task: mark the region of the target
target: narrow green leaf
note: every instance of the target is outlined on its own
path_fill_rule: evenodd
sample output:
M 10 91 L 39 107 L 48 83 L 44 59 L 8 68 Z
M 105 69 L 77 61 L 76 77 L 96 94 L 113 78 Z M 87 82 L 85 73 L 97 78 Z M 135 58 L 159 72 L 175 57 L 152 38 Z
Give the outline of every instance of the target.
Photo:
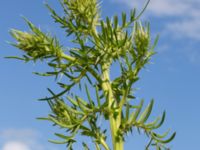
M 136 109 L 130 116 L 129 122 L 131 123 L 131 124 L 135 122 L 139 114 L 140 113 L 144 103 L 144 99 L 143 101 L 142 99 L 139 105 L 137 109 L 136 107 Z
M 25 61 L 27 59 L 15 56 L 9 56 L 4 58 L 9 59 L 14 59 L 21 60 Z
M 93 85 L 93 83 L 89 76 L 86 74 L 85 75 L 85 76 L 90 84 L 91 85 Z
M 72 107 L 67 106 L 69 105 L 65 105 L 66 109 L 72 113 L 73 114 L 81 115 L 85 115 L 86 114 L 82 112 L 72 108 Z
M 122 27 L 125 27 L 126 25 L 126 15 L 123 11 L 122 13 Z
M 118 26 L 118 16 L 114 16 L 114 30 L 116 30 Z
M 160 123 L 159 123 L 152 128 L 155 129 L 156 129 L 160 127 L 160 125 L 161 127 L 163 123 L 164 123 L 166 115 L 166 112 L 164 111 L 161 119 Z
M 68 140 L 62 141 L 51 140 L 47 140 L 51 143 L 58 144 L 64 144 L 68 143 Z
M 154 50 L 157 44 L 159 39 L 159 35 L 157 35 L 155 40 L 154 41 L 153 45 L 151 49 Z
M 106 40 L 106 31 L 105 26 L 103 21 L 99 22 L 101 23 L 102 34 L 103 36 L 102 35 L 103 40 Z
M 33 74 L 40 76 L 52 76 L 52 74 L 44 73 L 37 72 L 33 72 Z
M 85 88 L 87 96 L 88 99 L 91 105 L 94 105 L 94 103 L 92 99 L 91 98 L 87 85 L 85 83 Z
M 42 117 L 39 117 L 35 119 L 41 120 L 44 120 L 51 121 L 51 119 Z
M 160 143 L 161 143 L 165 144 L 170 142 L 175 138 L 176 134 L 176 132 L 172 134 L 171 137 L 166 140 L 161 140 L 156 137 L 157 136 L 152 135 L 156 140 L 157 141 Z
M 77 96 L 76 95 L 76 100 L 80 100 L 78 101 L 81 102 L 82 105 L 87 106 L 88 104 L 86 101 L 81 98 Z
M 128 103 L 126 106 L 126 118 L 125 116 L 126 122 L 129 118 L 130 108 L 130 105 Z
M 161 135 L 156 133 L 152 133 L 154 136 L 160 139 L 163 139 L 164 138 L 169 134 L 170 130 L 171 129 L 168 130 Z
M 60 138 L 67 140 L 65 141 L 70 140 L 74 138 L 74 136 L 66 136 L 62 134 L 56 133 L 54 134 Z
M 67 99 L 75 106 L 78 106 L 78 104 L 75 100 L 68 96 L 67 95 Z
M 134 10 L 131 10 L 130 15 L 130 22 L 133 22 L 135 19 L 136 9 L 132 9 Z
M 43 98 L 39 99 L 39 101 L 46 101 L 58 98 L 63 95 L 71 89 L 71 87 L 72 87 L 76 84 L 74 83 L 73 83 L 67 87 L 66 88 L 66 89 L 59 93 L 51 97 Z
M 58 125 L 63 128 L 68 128 L 69 129 L 74 127 L 76 125 L 71 125 L 65 124 L 50 116 L 49 117 L 50 120 Z
M 95 143 L 96 150 L 101 150 L 101 149 L 98 143 Z
M 154 126 L 158 125 L 157 124 L 161 119 L 162 118 L 158 117 L 153 121 L 151 122 L 146 124 L 145 126 L 150 129 L 154 129 Z
M 119 44 L 118 42 L 118 45 L 120 48 L 124 46 L 127 41 L 128 36 L 128 32 L 126 30 L 125 36 L 123 40 L 120 40 Z
M 86 143 L 83 142 L 82 144 L 84 148 L 84 150 L 90 150 Z
M 135 17 L 134 21 L 139 19 L 146 9 L 148 5 L 150 2 L 150 0 L 148 0 L 144 7 L 137 17 Z
M 27 18 L 23 17 L 23 18 L 33 32 L 39 35 L 40 34 L 42 33 L 43 34 L 37 27 L 30 22 Z
M 152 100 L 149 105 L 148 105 L 144 111 L 141 115 L 138 121 L 138 123 L 144 124 L 142 123 L 146 122 L 149 117 L 151 113 L 154 102 L 153 100 Z
M 112 30 L 111 27 L 111 25 L 109 17 L 106 17 L 106 21 L 108 29 L 111 30 Z
M 95 87 L 96 95 L 96 97 L 98 105 L 99 109 L 101 105 L 99 94 L 99 90 L 97 84 Z
M 82 98 L 77 97 L 77 102 L 81 110 L 86 113 L 92 112 L 92 110 L 87 107 L 87 103 L 81 99 Z

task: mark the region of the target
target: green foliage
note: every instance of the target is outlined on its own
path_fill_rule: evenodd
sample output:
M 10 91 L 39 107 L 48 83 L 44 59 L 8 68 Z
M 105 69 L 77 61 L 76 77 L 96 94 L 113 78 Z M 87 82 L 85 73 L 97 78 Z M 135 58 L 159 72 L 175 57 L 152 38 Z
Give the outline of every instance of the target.
M 33 60 L 42 59 L 48 57 L 54 56 L 59 58 L 62 52 L 61 47 L 57 39 L 50 36 L 42 32 L 30 22 L 29 21 L 25 19 L 32 32 L 32 33 L 23 32 L 19 30 L 11 30 L 11 35 L 19 42 L 13 45 L 22 50 L 25 51 L 26 55 L 25 59 L 26 58 L 29 60 Z
M 110 146 L 106 143 L 107 135 L 107 130 L 102 128 L 97 122 L 99 118 L 103 116 L 105 120 L 109 120 L 113 146 L 112 150 L 123 150 L 123 145 L 126 134 L 133 131 L 133 129 L 137 129 L 139 133 L 144 132 L 150 140 L 145 149 L 148 150 L 150 146 L 154 146 L 158 149 L 167 149 L 166 144 L 172 141 L 175 136 L 175 133 L 168 137 L 169 130 L 163 134 L 159 134 L 155 130 L 161 127 L 165 119 L 165 113 L 151 122 L 146 122 L 150 117 L 154 103 L 153 99 L 148 106 L 143 109 L 144 102 L 142 99 L 139 105 L 135 105 L 135 101 L 133 85 L 139 78 L 139 71 L 148 64 L 151 57 L 154 53 L 154 48 L 158 39 L 157 37 L 153 45 L 151 45 L 150 28 L 149 24 L 144 25 L 138 20 L 144 10 L 138 15 L 136 15 L 136 10 L 131 10 L 128 18 L 126 13 L 122 13 L 121 17 L 115 16 L 112 18 L 101 19 L 100 10 L 100 3 L 96 0 L 62 0 L 61 3 L 65 15 L 60 17 L 47 3 L 47 7 L 50 11 L 55 22 L 59 23 L 65 31 L 68 38 L 74 37 L 71 41 L 75 46 L 64 51 L 65 48 L 59 44 L 57 38 L 43 32 L 26 19 L 25 20 L 32 32 L 24 32 L 17 30 L 12 30 L 11 35 L 16 39 L 17 43 L 12 44 L 25 52 L 22 58 L 14 57 L 9 58 L 17 58 L 26 61 L 44 61 L 54 70 L 46 73 L 36 73 L 37 75 L 58 77 L 60 74 L 70 82 L 56 82 L 63 90 L 59 93 L 55 93 L 49 89 L 51 96 L 39 100 L 43 101 L 47 101 L 51 109 L 51 113 L 45 118 L 38 118 L 49 121 L 63 129 L 66 129 L 66 134 L 55 133 L 56 136 L 62 139 L 61 141 L 49 141 L 58 144 L 66 144 L 68 149 L 72 149 L 73 143 L 76 143 L 75 137 L 79 134 L 83 136 L 91 137 L 97 150 L 103 149 L 110 150 Z M 83 77 L 87 83 L 83 91 L 87 96 L 86 100 L 73 93 L 72 87 L 79 85 L 81 88 L 83 83 Z M 119 64 L 120 75 L 111 81 L 110 77 L 110 68 L 113 63 Z M 91 96 L 91 92 L 89 91 L 88 84 L 95 89 L 96 96 Z M 85 143 L 83 143 L 83 149 L 88 150 L 91 148 Z M 74 94 L 69 97 L 69 92 Z

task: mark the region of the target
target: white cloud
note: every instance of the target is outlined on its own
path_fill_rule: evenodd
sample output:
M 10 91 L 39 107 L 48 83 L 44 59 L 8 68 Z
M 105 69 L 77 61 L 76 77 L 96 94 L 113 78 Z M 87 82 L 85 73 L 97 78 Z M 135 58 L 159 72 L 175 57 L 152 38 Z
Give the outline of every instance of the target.
M 166 24 L 166 25 L 163 29 L 171 34 L 175 33 L 175 35 L 181 35 L 181 37 L 192 38 L 190 39 L 200 40 L 200 12 L 200 1 L 198 0 L 151 0 L 147 10 L 150 13 L 146 13 L 146 14 L 155 16 L 164 21 L 167 19 Z M 144 5 L 146 1 L 147 0 L 115 0 L 115 2 L 122 3 L 126 4 L 128 7 L 133 8 L 139 8 L 141 11 L 142 5 Z
M 167 31 L 170 31 L 170 34 L 172 34 L 179 38 L 185 37 L 195 39 L 200 40 L 200 17 L 199 19 L 195 19 L 189 20 L 191 19 L 187 19 L 180 21 L 178 21 L 172 24 L 168 24 L 166 27 Z
M 150 3 L 148 8 L 146 8 L 150 11 L 155 15 L 160 16 L 165 16 L 163 15 L 167 16 L 171 15 L 174 16 L 178 16 L 184 14 L 185 11 L 188 10 L 189 6 L 188 7 L 187 3 L 182 0 L 183 1 L 173 0 L 152 0 Z
M 35 140 L 41 136 L 38 132 L 32 129 L 7 129 L 0 132 L 0 138 L 6 141 L 11 139 L 14 140 L 19 140 L 23 141 L 30 142 L 30 140 Z
M 147 8 L 147 10 L 151 12 L 153 15 L 160 16 L 174 16 L 191 15 L 192 11 L 191 7 L 198 11 L 199 12 L 200 10 L 197 10 L 200 8 L 193 8 L 198 4 L 200 4 L 200 2 L 198 2 L 198 0 L 162 0 L 151 0 Z M 142 8 L 147 1 L 147 0 L 112 0 L 112 2 L 123 3 L 127 5 L 128 7 L 133 8 Z M 190 10 L 190 12 L 187 11 Z
M 39 132 L 32 129 L 6 129 L 2 131 L 0 131 L 0 149 L 3 150 L 48 150 L 56 150 L 56 148 L 54 148 L 51 144 L 51 148 L 47 143 L 43 143 L 40 141 L 45 141 L 47 140 L 45 136 L 44 138 Z
M 3 150 L 31 150 L 27 145 L 21 142 L 13 141 L 12 141 L 5 143 L 5 144 L 2 149 Z

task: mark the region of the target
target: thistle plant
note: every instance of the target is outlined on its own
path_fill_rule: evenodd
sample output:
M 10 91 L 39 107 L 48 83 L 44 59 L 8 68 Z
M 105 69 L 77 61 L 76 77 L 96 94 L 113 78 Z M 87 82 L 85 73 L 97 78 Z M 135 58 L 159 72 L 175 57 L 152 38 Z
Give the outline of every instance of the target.
M 160 128 L 165 119 L 165 113 L 152 121 L 148 121 L 152 111 L 154 99 L 144 108 L 144 100 L 138 101 L 134 95 L 135 90 L 134 85 L 139 78 L 139 73 L 149 62 L 153 54 L 158 38 L 151 45 L 150 28 L 148 23 L 144 24 L 139 20 L 144 11 L 138 14 L 135 9 L 131 10 L 129 14 L 122 12 L 121 16 L 107 17 L 102 20 L 100 10 L 101 6 L 99 0 L 61 0 L 60 3 L 64 12 L 64 16 L 60 16 L 52 7 L 46 4 L 55 22 L 60 24 L 61 28 L 65 31 L 67 38 L 71 40 L 73 47 L 66 47 L 60 44 L 57 38 L 48 33 L 44 33 L 27 19 L 24 19 L 30 28 L 30 32 L 23 32 L 15 29 L 10 32 L 17 42 L 12 44 L 24 52 L 23 57 L 9 57 L 16 58 L 26 61 L 41 61 L 47 64 L 52 70 L 45 73 L 36 73 L 37 75 L 46 76 L 55 76 L 55 78 L 62 76 L 62 80 L 55 81 L 62 90 L 58 93 L 53 92 L 53 90 L 49 89 L 50 96 L 41 99 L 39 100 L 48 102 L 51 112 L 47 117 L 38 119 L 50 121 L 55 125 L 66 131 L 64 134 L 55 133 L 62 141 L 49 140 L 57 144 L 66 144 L 68 149 L 73 149 L 73 146 L 76 142 L 76 136 L 79 135 L 90 137 L 97 150 L 105 149 L 106 150 L 123 150 L 126 135 L 130 132 L 137 131 L 144 134 L 150 139 L 145 148 L 147 150 L 152 146 L 159 150 L 164 149 L 168 149 L 166 144 L 173 140 L 175 133 L 168 135 L 169 131 L 162 134 L 158 133 L 156 129 Z M 111 77 L 110 71 L 113 64 L 117 65 L 120 72 L 117 77 Z M 86 99 L 80 97 L 73 90 L 80 86 L 80 91 L 86 95 Z M 102 117 L 110 126 L 101 126 L 97 121 Z M 88 150 L 92 148 L 87 143 L 83 142 L 83 149 Z M 112 144 L 107 142 L 107 137 L 109 137 L 109 132 Z

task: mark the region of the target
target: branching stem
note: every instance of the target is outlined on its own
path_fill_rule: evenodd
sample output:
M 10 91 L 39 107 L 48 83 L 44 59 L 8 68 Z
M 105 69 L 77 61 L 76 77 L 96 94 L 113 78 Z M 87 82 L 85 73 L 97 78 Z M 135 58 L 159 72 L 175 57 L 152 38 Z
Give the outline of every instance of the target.
M 100 77 L 95 71 L 95 70 L 88 66 L 87 65 L 87 70 L 100 84 L 102 81 Z M 76 58 L 73 57 L 65 54 L 63 53 L 61 56 L 62 58 L 68 61 L 72 62 L 76 61 Z
M 117 107 L 115 101 L 113 94 L 113 92 L 111 86 L 110 79 L 110 75 L 109 73 L 110 65 L 106 63 L 102 65 L 102 78 L 103 82 L 102 84 L 102 88 L 106 96 L 106 94 L 108 94 L 107 99 L 108 105 L 108 109 L 111 110 L 113 106 L 116 107 Z M 111 111 L 113 113 L 109 114 L 109 116 L 110 126 L 112 139 L 113 149 L 114 150 L 123 150 L 123 141 L 120 137 L 120 139 L 117 139 L 117 134 L 119 127 L 121 123 L 121 112 L 118 112 L 118 115 L 115 117 L 113 112 Z

